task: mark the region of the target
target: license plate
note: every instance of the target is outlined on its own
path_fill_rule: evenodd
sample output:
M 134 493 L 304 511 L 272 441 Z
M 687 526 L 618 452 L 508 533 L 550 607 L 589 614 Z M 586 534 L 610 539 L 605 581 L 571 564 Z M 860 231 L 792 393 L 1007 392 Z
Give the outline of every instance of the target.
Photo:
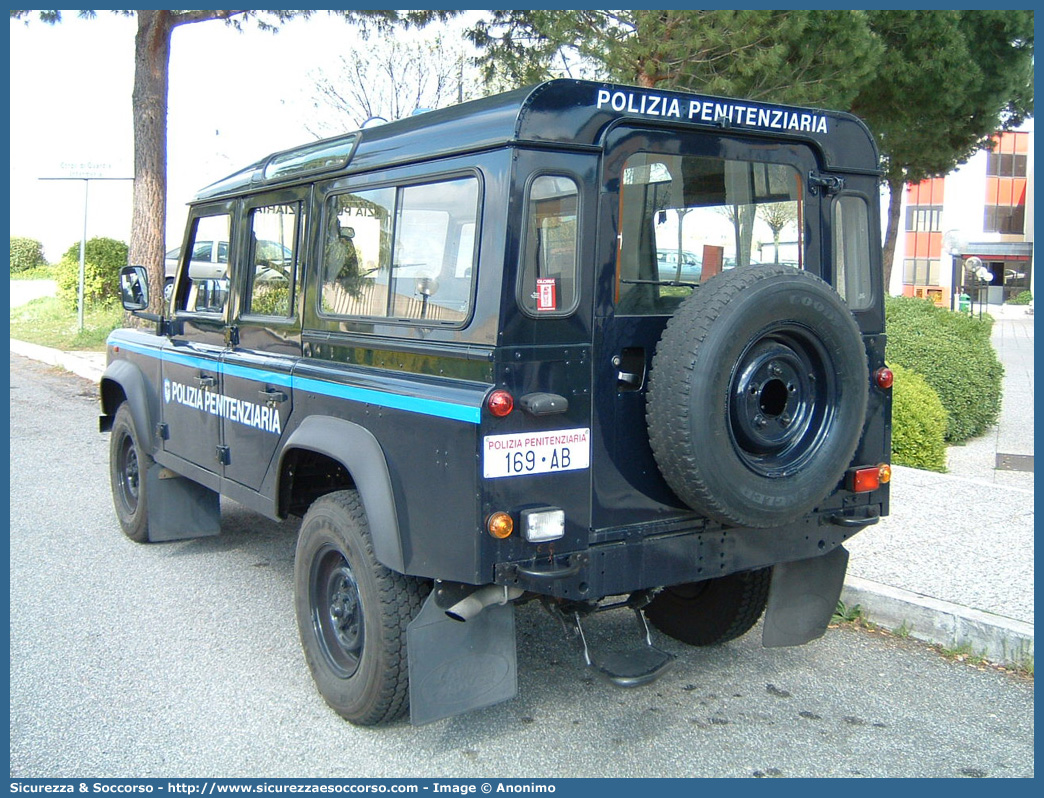
M 484 437 L 483 469 L 485 478 L 511 477 L 588 468 L 590 459 L 590 428 L 575 429 L 488 436 Z

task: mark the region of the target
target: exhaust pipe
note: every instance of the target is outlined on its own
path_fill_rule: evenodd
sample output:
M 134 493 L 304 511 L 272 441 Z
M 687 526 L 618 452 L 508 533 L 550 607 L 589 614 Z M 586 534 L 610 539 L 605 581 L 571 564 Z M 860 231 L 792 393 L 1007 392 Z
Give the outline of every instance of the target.
M 460 622 L 465 622 L 474 618 L 487 607 L 495 604 L 503 605 L 521 596 L 524 591 L 520 588 L 495 585 L 489 585 L 478 589 L 445 611 L 447 616 L 451 619 Z

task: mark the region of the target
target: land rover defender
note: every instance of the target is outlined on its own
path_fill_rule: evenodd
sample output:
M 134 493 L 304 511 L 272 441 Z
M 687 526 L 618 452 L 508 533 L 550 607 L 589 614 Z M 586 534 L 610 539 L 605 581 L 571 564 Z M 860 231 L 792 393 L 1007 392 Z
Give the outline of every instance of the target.
M 671 665 L 647 626 L 694 646 L 724 643 L 749 631 L 763 617 L 764 645 L 800 645 L 824 634 L 848 566 L 844 541 L 888 512 L 891 376 L 886 364 L 876 148 L 866 126 L 849 114 L 593 82 L 556 80 L 272 154 L 201 191 L 191 205 L 176 275 L 154 327 L 113 332 L 101 388 L 101 431 L 111 431 L 111 480 L 116 513 L 125 535 L 144 543 L 219 534 L 221 495 L 272 519 L 301 516 L 294 572 L 296 613 L 304 655 L 322 698 L 343 717 L 361 726 L 387 722 L 407 711 L 422 724 L 509 699 L 516 694 L 515 606 L 536 600 L 562 622 L 589 666 L 620 686 L 647 683 Z M 628 650 L 607 653 L 589 645 L 583 626 L 607 609 L 633 613 L 638 631 Z M 144 267 L 130 265 L 120 276 L 125 307 L 144 316 L 151 290 Z M 227 267 L 213 274 L 192 268 L 197 242 L 227 242 Z

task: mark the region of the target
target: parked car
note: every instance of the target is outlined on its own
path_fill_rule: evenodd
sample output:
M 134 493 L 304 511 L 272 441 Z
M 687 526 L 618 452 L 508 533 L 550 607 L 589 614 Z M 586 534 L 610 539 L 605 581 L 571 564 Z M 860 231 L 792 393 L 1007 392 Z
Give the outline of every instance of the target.
M 681 270 L 678 269 L 679 257 L 679 250 L 657 250 L 657 262 L 659 279 L 664 281 L 677 280 L 683 282 L 699 282 L 702 274 L 702 264 L 700 259 L 696 254 L 689 251 L 681 250 Z
M 193 250 L 190 267 L 190 277 L 194 280 L 221 279 L 225 277 L 228 263 L 229 243 L 225 241 L 204 240 L 196 242 Z M 275 241 L 261 240 L 257 242 L 255 261 L 263 270 L 263 274 L 259 275 L 260 279 L 286 279 L 283 266 L 291 262 L 292 256 L 290 249 Z M 181 246 L 168 250 L 165 256 L 164 300 L 169 301 L 180 260 Z
M 147 268 L 127 265 L 120 276 L 124 308 L 153 323 L 110 333 L 97 430 L 111 432 L 109 473 L 117 522 L 130 540 L 156 543 L 221 534 L 221 496 L 272 519 L 301 517 L 291 578 L 299 638 L 316 687 L 333 711 L 359 726 L 393 722 L 408 709 L 412 723 L 428 723 L 513 699 L 519 687 L 515 607 L 533 600 L 554 617 L 546 633 L 568 635 L 591 674 L 631 688 L 664 675 L 676 655 L 657 647 L 648 626 L 691 646 L 723 645 L 760 626 L 765 646 L 802 645 L 824 634 L 837 606 L 849 559 L 843 543 L 888 514 L 893 375 L 885 365 L 884 292 L 879 265 L 879 203 L 840 199 L 876 196 L 879 158 L 871 131 L 849 114 L 576 80 L 556 80 L 278 152 L 200 191 L 188 208 L 185 240 L 203 244 L 182 255 L 172 299 L 161 317 L 149 313 Z M 804 241 L 833 242 L 855 229 L 868 232 L 843 246 L 810 247 L 812 269 L 750 264 L 752 237 L 735 241 L 736 268 L 712 275 L 725 247 L 680 253 L 665 234 L 662 261 L 653 238 L 662 214 L 753 217 L 780 198 L 761 177 L 776 174 L 803 208 Z M 630 641 L 585 634 L 603 611 L 634 615 Z M 283 645 L 268 614 L 251 610 L 271 599 L 247 592 L 245 621 L 265 628 L 266 645 Z M 254 241 L 292 242 L 290 258 Z M 547 678 L 563 679 L 569 667 L 540 663 Z M 156 571 L 171 551 L 137 558 Z M 522 707 L 494 715 L 506 729 Z M 270 271 L 285 282 L 256 285 Z M 222 545 L 192 549 L 222 556 Z M 204 267 L 218 278 L 190 279 Z
M 229 243 L 225 241 L 202 240 L 195 243 L 192 254 L 190 266 L 190 277 L 195 280 L 224 278 L 227 270 Z M 164 300 L 169 301 L 181 255 L 181 246 L 168 250 L 165 256 Z

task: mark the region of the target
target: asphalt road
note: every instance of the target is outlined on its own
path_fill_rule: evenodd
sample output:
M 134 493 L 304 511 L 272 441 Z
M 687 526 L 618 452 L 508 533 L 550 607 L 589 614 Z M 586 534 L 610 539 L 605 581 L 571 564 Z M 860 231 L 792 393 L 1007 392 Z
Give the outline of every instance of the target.
M 113 515 L 108 483 L 108 436 L 97 433 L 97 404 L 92 384 L 12 355 L 10 378 L 11 492 L 10 745 L 11 777 L 438 777 L 481 778 L 586 777 L 1025 777 L 1034 775 L 1033 681 L 951 662 L 916 643 L 849 629 L 832 629 L 819 641 L 796 649 L 761 649 L 759 629 L 735 643 L 712 649 L 691 649 L 658 635 L 658 643 L 679 656 L 675 668 L 654 685 L 625 691 L 592 678 L 556 622 L 534 604 L 518 610 L 519 694 L 515 701 L 415 729 L 405 722 L 381 729 L 352 728 L 327 709 L 314 689 L 300 652 L 292 606 L 292 561 L 296 523 L 273 524 L 230 503 L 224 507 L 223 534 L 213 539 L 140 546 L 123 537 Z M 591 623 L 596 635 L 631 635 L 631 617 L 608 614 Z

